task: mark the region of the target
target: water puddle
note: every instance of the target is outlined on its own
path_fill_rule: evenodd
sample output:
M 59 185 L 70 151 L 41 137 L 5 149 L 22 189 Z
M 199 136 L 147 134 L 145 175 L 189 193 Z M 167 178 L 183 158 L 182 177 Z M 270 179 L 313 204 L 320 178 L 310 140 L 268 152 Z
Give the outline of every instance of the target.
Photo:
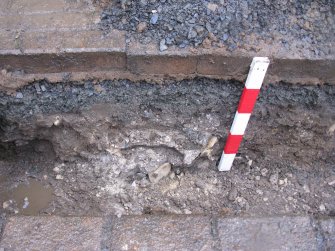
M 0 199 L 1 205 L 4 209 L 8 208 L 12 208 L 17 213 L 23 215 L 38 215 L 42 209 L 47 208 L 52 199 L 52 188 L 44 186 L 41 182 L 35 179 L 29 179 L 27 183 L 23 183 L 12 189 L 8 189 L 0 194 Z M 4 177 L 0 177 L 0 186 L 5 179 Z

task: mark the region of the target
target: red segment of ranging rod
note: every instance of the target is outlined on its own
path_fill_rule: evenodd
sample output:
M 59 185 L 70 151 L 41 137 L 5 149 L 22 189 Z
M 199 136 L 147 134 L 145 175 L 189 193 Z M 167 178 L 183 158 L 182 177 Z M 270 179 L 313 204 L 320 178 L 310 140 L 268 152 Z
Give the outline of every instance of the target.
M 260 91 L 259 89 L 250 89 L 244 88 L 244 89 L 241 96 L 237 111 L 240 113 L 252 113 L 252 111 L 256 102 L 258 95 Z
M 234 120 L 221 157 L 220 162 L 218 167 L 219 171 L 229 171 L 231 168 L 245 131 L 250 117 L 255 104 L 267 70 L 269 63 L 269 59 L 266 57 L 255 57 L 251 64 L 249 73 L 246 82 L 244 90 L 243 90 Z

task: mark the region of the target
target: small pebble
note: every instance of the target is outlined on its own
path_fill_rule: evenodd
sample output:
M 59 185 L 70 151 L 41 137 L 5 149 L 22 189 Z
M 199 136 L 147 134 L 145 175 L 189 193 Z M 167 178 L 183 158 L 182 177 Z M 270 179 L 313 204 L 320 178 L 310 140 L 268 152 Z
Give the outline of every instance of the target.
M 170 163 L 166 163 L 158 167 L 155 171 L 148 173 L 149 179 L 152 183 L 156 183 L 169 174 L 171 170 L 171 165 Z
M 263 191 L 259 189 L 257 189 L 256 192 L 257 194 L 262 195 L 263 195 Z
M 330 186 L 334 186 L 335 184 L 335 176 L 332 176 L 327 179 L 327 184 Z
M 268 169 L 264 168 L 261 170 L 261 175 L 264 176 L 266 176 L 268 172 Z
M 276 185 L 278 182 L 278 173 L 275 173 L 271 175 L 269 179 L 269 180 L 272 185 Z
M 37 83 L 35 83 L 34 86 L 38 94 L 40 94 L 41 93 L 41 89 L 39 84 Z
M 228 200 L 231 201 L 235 201 L 236 197 L 237 199 L 238 193 L 238 191 L 234 186 L 230 191 L 228 195 Z
M 160 42 L 160 51 L 164 51 L 168 49 L 168 48 L 165 43 L 165 39 L 162 39 Z
M 159 15 L 157 14 L 159 13 L 153 13 L 152 17 L 151 15 L 150 23 L 152 24 L 156 24 L 158 20 Z
M 322 203 L 319 207 L 320 211 L 325 211 L 326 209 L 325 205 L 323 204 Z
M 188 210 L 189 209 L 184 209 L 184 213 L 187 214 L 192 214 L 192 211 Z
M 61 170 L 57 165 L 53 170 L 54 172 L 59 173 Z
M 169 176 L 171 178 L 169 179 L 174 179 L 176 175 L 174 172 L 171 172 Z
M 29 205 L 29 201 L 27 197 L 25 197 L 24 200 L 23 209 L 27 208 Z
M 305 185 L 304 183 L 303 188 L 306 193 L 310 193 L 310 189 L 308 185 L 306 183 Z
M 227 41 L 229 37 L 230 36 L 226 33 L 225 33 L 222 38 L 223 41 Z
M 215 12 L 217 10 L 218 6 L 217 4 L 212 3 L 208 3 L 207 6 L 207 8 L 213 12 Z
M 65 178 L 61 175 L 60 174 L 56 175 L 56 180 L 63 180 Z
M 137 26 L 137 32 L 141 33 L 147 29 L 147 23 L 145 22 L 140 22 Z
M 3 202 L 3 209 L 7 209 L 12 203 L 12 201 L 10 200 Z
M 197 32 L 192 28 L 189 32 L 188 35 L 188 39 L 192 39 L 196 37 L 197 36 Z
M 17 100 L 18 99 L 22 99 L 23 98 L 23 94 L 21 92 L 17 92 L 16 95 Z

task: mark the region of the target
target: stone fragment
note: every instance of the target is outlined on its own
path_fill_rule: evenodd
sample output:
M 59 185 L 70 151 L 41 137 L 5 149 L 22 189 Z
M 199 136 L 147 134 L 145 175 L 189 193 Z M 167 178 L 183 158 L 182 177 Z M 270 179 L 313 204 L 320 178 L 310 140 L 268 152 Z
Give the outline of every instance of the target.
M 165 43 L 165 39 L 162 39 L 160 42 L 160 51 L 164 51 L 168 49 L 168 48 Z
M 231 201 L 235 201 L 237 197 L 238 193 L 238 191 L 234 186 L 230 191 L 228 195 L 228 200 Z
M 304 183 L 303 188 L 306 193 L 310 193 L 310 189 L 308 185 L 306 183 L 305 185 Z
M 29 201 L 28 197 L 25 197 L 24 200 L 23 209 L 27 208 L 29 205 Z
M 170 173 L 171 169 L 171 164 L 169 163 L 165 163 L 159 167 L 154 171 L 150 173 L 149 174 L 149 179 L 152 183 L 156 183 L 160 181 L 161 179 L 165 177 Z
M 212 136 L 208 141 L 208 142 L 204 150 L 202 151 L 201 156 L 208 156 L 206 157 L 211 158 L 211 154 L 214 146 L 218 141 L 218 138 L 216 136 Z
M 156 24 L 158 21 L 158 17 L 159 17 L 158 13 L 153 13 L 152 17 L 151 15 L 150 23 L 152 24 Z
M 61 171 L 59 167 L 57 165 L 53 170 L 54 172 L 59 173 Z
M 137 26 L 137 32 L 141 33 L 147 29 L 147 23 L 145 22 L 140 22 Z
M 229 34 L 225 33 L 224 33 L 222 37 L 223 42 L 224 41 L 227 41 L 229 37 Z
M 330 186 L 334 186 L 335 184 L 335 176 L 330 176 L 332 177 L 327 178 L 327 184 Z
M 261 170 L 261 174 L 263 177 L 267 175 L 268 171 L 268 169 L 264 168 Z
M 196 37 L 197 36 L 197 32 L 192 28 L 192 30 L 191 28 L 188 34 L 188 39 L 192 39 Z
M 41 92 L 41 88 L 39 84 L 40 83 L 35 83 L 34 86 L 35 88 L 37 93 L 40 94 Z
M 184 153 L 184 158 L 183 160 L 184 164 L 188 165 L 192 164 L 193 161 L 199 156 L 200 152 L 199 150 L 185 150 Z
M 21 92 L 17 92 L 16 95 L 17 100 L 18 99 L 22 99 L 23 98 L 23 94 Z
M 320 211 L 322 211 L 322 212 L 326 210 L 326 208 L 324 204 L 321 204 L 319 207 Z
M 218 6 L 217 4 L 212 3 L 208 3 L 207 6 L 208 9 L 214 12 L 217 10 Z
M 12 201 L 10 200 L 3 202 L 3 209 L 7 209 L 12 203 Z
M 278 173 L 275 173 L 271 175 L 269 179 L 269 180 L 272 185 L 276 185 L 278 182 Z

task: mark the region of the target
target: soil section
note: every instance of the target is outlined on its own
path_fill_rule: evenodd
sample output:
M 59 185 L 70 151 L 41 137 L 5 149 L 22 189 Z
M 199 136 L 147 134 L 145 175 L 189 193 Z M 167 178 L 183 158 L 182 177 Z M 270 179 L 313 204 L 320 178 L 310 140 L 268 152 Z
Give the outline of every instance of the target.
M 161 85 L 142 82 L 138 83 L 122 80 L 97 82 L 51 83 L 44 81 L 32 83 L 12 95 L 0 93 L 1 150 L 0 174 L 2 178 L 0 186 L 1 192 L 5 192 L 32 178 L 48 191 L 52 189 L 53 197 L 46 207 L 38 213 L 65 215 L 146 214 L 160 213 L 177 214 L 210 214 L 247 215 L 316 214 L 333 215 L 335 211 L 335 146 L 334 142 L 335 120 L 335 87 L 330 85 L 311 86 L 280 83 L 265 85 L 261 92 L 238 156 L 231 172 L 218 172 L 216 166 L 231 124 L 243 86 L 241 82 L 212 80 L 201 78 L 176 82 L 167 80 Z M 20 206 L 1 209 L 9 213 L 24 213 Z M 26 196 L 29 202 L 34 201 Z

